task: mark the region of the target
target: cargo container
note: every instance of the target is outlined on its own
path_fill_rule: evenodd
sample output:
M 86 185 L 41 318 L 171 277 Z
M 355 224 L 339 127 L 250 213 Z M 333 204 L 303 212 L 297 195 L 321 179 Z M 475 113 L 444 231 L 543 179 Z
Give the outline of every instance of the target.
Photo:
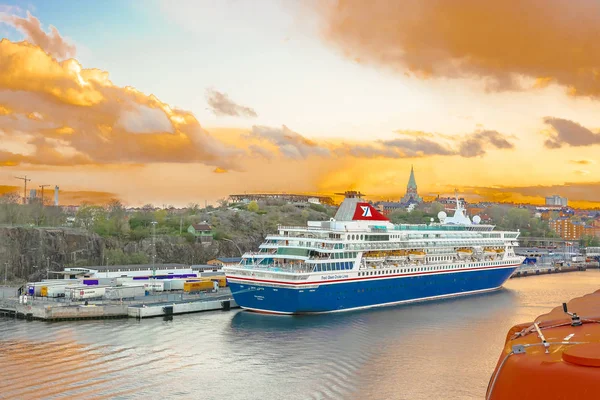
M 134 281 L 129 282 L 125 282 L 124 281 L 123 286 L 141 286 L 143 285 L 146 291 L 164 291 L 164 282 L 162 281 L 148 280 L 136 280 Z
M 117 278 L 102 278 L 98 277 L 97 279 L 98 281 L 98 285 L 105 286 L 117 286 Z
M 164 284 L 164 290 L 167 291 L 183 290 L 184 288 L 184 283 L 187 281 L 183 279 L 171 279 L 162 281 Z
M 65 287 L 65 297 L 69 298 L 73 300 L 83 300 L 87 299 L 100 298 L 104 296 L 106 291 L 106 287 L 102 287 L 96 286 L 96 287 L 85 285 L 87 286 L 69 287 Z
M 218 282 L 219 287 L 226 287 L 227 285 L 226 277 L 224 276 L 211 276 L 209 280 Z
M 47 287 L 47 297 L 54 298 L 60 297 L 64 297 L 65 296 L 65 292 L 67 285 L 53 285 Z
M 46 295 L 42 295 L 42 288 L 45 287 L 47 288 L 51 286 L 61 285 L 65 285 L 65 283 L 61 281 L 57 281 L 49 280 L 50 281 L 28 283 L 27 286 L 27 294 L 34 296 L 44 296 Z
M 143 285 L 139 285 L 135 286 L 126 286 L 110 287 L 106 288 L 105 298 L 110 299 L 128 299 L 136 297 L 141 297 L 145 295 L 146 290 Z
M 221 271 L 210 271 L 208 272 L 201 272 L 197 275 L 200 277 L 207 277 L 220 276 L 224 276 L 223 272 Z
M 187 292 L 210 291 L 214 289 L 214 286 L 212 281 L 208 280 L 206 281 L 202 281 L 192 282 L 188 281 L 184 283 L 184 288 L 182 289 L 186 292 Z
M 211 277 L 194 277 L 192 278 L 186 278 L 185 281 L 192 282 L 210 281 L 211 281 Z
M 133 282 L 133 278 L 131 277 L 119 277 L 117 278 L 116 279 L 116 286 L 120 286 L 124 284 L 126 282 Z

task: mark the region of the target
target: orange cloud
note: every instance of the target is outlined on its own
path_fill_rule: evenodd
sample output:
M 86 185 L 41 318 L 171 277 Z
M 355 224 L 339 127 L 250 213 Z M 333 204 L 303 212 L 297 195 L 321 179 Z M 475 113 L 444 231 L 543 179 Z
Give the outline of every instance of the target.
M 560 0 L 506 0 L 502 1 L 452 0 L 423 1 L 415 0 L 381 1 L 339 0 L 335 2 L 315 2 L 317 11 L 321 17 L 324 38 L 340 49 L 348 59 L 385 66 L 404 73 L 424 78 L 433 77 L 462 78 L 478 77 L 483 79 L 490 90 L 522 89 L 521 76 L 535 81 L 535 87 L 544 87 L 553 81 L 567 88 L 572 95 L 600 96 L 600 54 L 597 50 L 597 40 L 600 36 L 600 4 L 595 0 L 566 1 Z
M 4 39 L 0 41 L 0 103 L 2 107 L 0 115 L 0 130 L 8 140 L 24 137 L 29 138 L 28 143 L 35 146 L 35 152 L 17 153 L 0 148 L 0 162 L 6 165 L 31 164 L 56 165 L 107 164 L 113 163 L 200 162 L 217 167 L 240 170 L 235 156 L 243 154 L 242 150 L 223 143 L 205 131 L 191 113 L 172 108 L 151 95 L 146 95 L 130 87 L 123 88 L 113 85 L 105 72 L 94 69 L 84 69 L 76 60 L 71 59 L 60 62 L 54 59 L 39 46 L 25 42 L 14 43 Z
M 46 52 L 57 58 L 63 59 L 70 56 L 74 56 L 76 51 L 75 46 L 70 44 L 62 38 L 59 32 L 54 26 L 50 26 L 50 33 L 46 33 L 42 28 L 39 20 L 33 16 L 27 10 L 27 17 L 23 18 L 13 15 L 2 17 L 0 14 L 0 22 L 5 22 L 12 26 L 26 35 L 27 40 L 40 46 Z
M 595 161 L 593 160 L 584 159 L 581 159 L 577 160 L 570 160 L 569 162 L 573 164 L 582 165 L 586 165 L 595 164 Z

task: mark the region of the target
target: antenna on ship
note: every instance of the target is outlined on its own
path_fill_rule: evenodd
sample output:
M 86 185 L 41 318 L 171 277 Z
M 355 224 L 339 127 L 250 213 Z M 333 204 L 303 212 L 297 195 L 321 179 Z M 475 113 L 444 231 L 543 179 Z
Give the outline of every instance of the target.
M 360 198 L 365 196 L 367 196 L 359 191 L 346 191 L 342 193 L 335 193 L 335 195 L 342 195 L 346 197 L 344 198 Z

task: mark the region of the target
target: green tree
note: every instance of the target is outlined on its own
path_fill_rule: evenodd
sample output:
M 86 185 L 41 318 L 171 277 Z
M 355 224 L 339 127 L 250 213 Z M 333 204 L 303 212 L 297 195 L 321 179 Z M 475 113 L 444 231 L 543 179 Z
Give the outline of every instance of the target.
M 248 205 L 247 207 L 248 211 L 255 212 L 257 212 L 261 209 L 256 201 L 251 201 Z
M 90 231 L 94 229 L 95 221 L 99 219 L 105 219 L 106 213 L 103 207 L 87 204 L 89 203 L 83 203 L 79 208 L 76 214 L 76 225 Z
M 108 215 L 108 222 L 109 230 L 110 234 L 118 237 L 122 237 L 126 233 L 129 231 L 129 226 L 127 222 L 127 218 L 125 208 L 119 200 L 111 200 L 107 207 Z
M 19 205 L 20 200 L 20 196 L 16 193 L 6 193 L 0 197 L 0 223 L 11 224 L 16 224 L 20 222 L 22 211 Z
M 162 209 L 154 212 L 154 220 L 160 224 L 160 225 L 164 224 L 167 218 L 168 214 L 167 210 Z
M 195 203 L 189 203 L 187 207 L 187 211 L 188 215 L 196 215 L 199 213 L 200 209 L 200 208 L 199 204 Z
M 583 235 L 580 239 L 580 246 L 583 247 L 600 247 L 600 238 L 594 235 Z
M 510 208 L 506 214 L 503 223 L 504 228 L 511 230 L 522 229 L 528 226 L 531 216 L 530 212 L 526 209 L 516 208 Z
M 437 215 L 440 211 L 444 211 L 445 209 L 444 205 L 438 202 L 434 201 L 435 202 L 432 202 L 430 206 L 430 210 L 429 210 L 431 214 Z
M 498 225 L 500 228 L 504 223 L 504 218 L 506 215 L 509 207 L 503 206 L 494 205 L 487 210 L 487 214 L 489 215 L 492 220 L 494 224 Z

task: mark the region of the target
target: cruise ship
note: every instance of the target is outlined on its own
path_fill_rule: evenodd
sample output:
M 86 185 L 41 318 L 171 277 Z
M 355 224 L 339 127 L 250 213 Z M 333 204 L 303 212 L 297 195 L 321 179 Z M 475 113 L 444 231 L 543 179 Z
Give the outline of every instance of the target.
M 345 311 L 486 292 L 500 288 L 522 262 L 524 258 L 515 254 L 519 232 L 495 231 L 493 225 L 482 224 L 479 216 L 468 217 L 461 201 L 457 197 L 454 215 L 450 217 L 444 211 L 438 214 L 439 221 L 426 224 L 393 224 L 369 203 L 363 200 L 361 192 L 345 192 L 345 198 L 334 217 L 327 221 L 309 221 L 306 226 L 279 226 L 277 232 L 266 237 L 258 252 L 245 253 L 240 264 L 223 268 L 235 300 L 242 308 L 258 312 L 281 314 L 307 314 Z

